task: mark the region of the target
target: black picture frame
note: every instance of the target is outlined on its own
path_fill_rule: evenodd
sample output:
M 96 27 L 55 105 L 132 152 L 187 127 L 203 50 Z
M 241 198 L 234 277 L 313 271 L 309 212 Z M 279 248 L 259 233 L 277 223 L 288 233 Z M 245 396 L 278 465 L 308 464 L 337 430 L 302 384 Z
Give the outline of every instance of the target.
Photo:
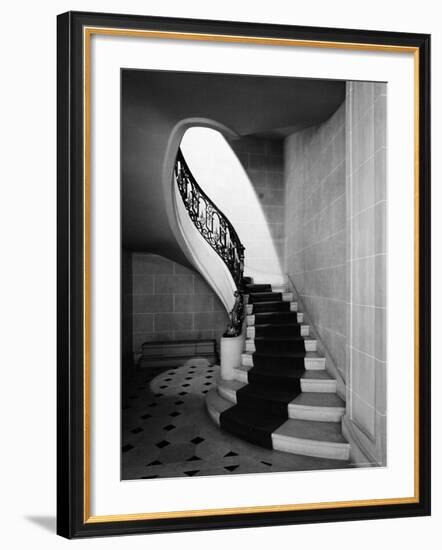
M 430 35 L 424 34 L 404 33 L 216 21 L 77 12 L 68 12 L 58 16 L 57 67 L 58 98 L 57 103 L 57 176 L 58 186 L 57 209 L 58 328 L 57 435 L 57 533 L 67 538 L 212 529 L 235 528 L 430 515 L 430 264 L 431 260 L 430 241 Z M 301 510 L 219 514 L 195 517 L 168 517 L 145 519 L 92 521 L 88 516 L 87 492 L 84 482 L 88 467 L 85 463 L 84 404 L 89 394 L 84 373 L 84 323 L 85 297 L 84 276 L 85 218 L 83 189 L 84 165 L 84 94 L 83 77 L 84 27 L 99 27 L 226 35 L 333 42 L 347 44 L 381 45 L 414 48 L 419 60 L 418 86 L 419 90 L 419 169 L 419 230 L 418 234 L 419 256 L 419 328 L 418 414 L 419 422 L 418 461 L 418 497 L 415 502 L 391 504 L 318 508 Z

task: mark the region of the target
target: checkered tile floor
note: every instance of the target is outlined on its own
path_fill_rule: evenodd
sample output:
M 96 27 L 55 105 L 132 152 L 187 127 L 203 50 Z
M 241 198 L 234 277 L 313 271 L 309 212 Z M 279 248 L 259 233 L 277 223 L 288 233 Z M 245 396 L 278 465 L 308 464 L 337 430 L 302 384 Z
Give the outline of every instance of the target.
M 342 462 L 288 454 L 262 448 L 243 441 L 220 430 L 209 417 L 205 408 L 205 394 L 215 386 L 215 380 L 219 367 L 211 365 L 204 359 L 196 358 L 177 368 L 164 368 L 134 369 L 131 374 L 123 379 L 122 424 L 122 476 L 124 480 L 216 475 L 342 468 Z

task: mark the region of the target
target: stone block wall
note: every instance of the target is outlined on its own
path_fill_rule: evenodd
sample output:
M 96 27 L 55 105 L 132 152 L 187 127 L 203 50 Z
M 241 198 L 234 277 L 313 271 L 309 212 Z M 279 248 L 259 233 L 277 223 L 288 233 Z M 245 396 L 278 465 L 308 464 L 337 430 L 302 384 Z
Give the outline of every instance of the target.
M 347 277 L 351 281 L 347 317 L 347 370 L 348 374 L 347 393 L 347 412 L 346 423 L 370 457 L 380 464 L 385 464 L 386 448 L 386 314 L 386 146 L 386 84 L 366 82 L 347 82 L 347 141 L 350 145 L 347 149 L 347 202 L 346 219 L 347 233 L 350 237 L 347 243 Z
M 243 137 L 239 139 L 229 140 L 230 145 L 244 168 L 258 198 L 272 242 L 272 246 L 275 250 L 281 266 L 285 265 L 285 234 L 284 230 L 285 208 L 285 199 L 283 169 L 284 169 L 283 156 L 283 140 L 253 137 Z M 262 232 L 262 227 L 256 227 L 256 239 L 248 242 L 246 263 L 260 265 L 269 261 L 263 254 L 266 248 L 262 240 L 267 238 L 267 234 Z
M 123 344 L 126 348 L 125 357 L 139 353 L 144 342 L 168 340 L 173 341 L 191 339 L 220 339 L 228 323 L 228 315 L 217 296 L 198 273 L 177 263 L 158 255 L 138 252 L 125 252 L 126 260 L 123 264 L 123 295 L 124 302 L 123 313 L 126 329 L 123 325 Z M 131 351 L 126 350 L 130 344 Z
M 284 143 L 285 161 L 285 193 L 286 215 L 285 219 L 286 245 L 286 269 L 291 282 L 295 287 L 301 301 L 325 348 L 323 352 L 328 351 L 341 376 L 345 381 L 346 349 L 346 316 L 348 293 L 346 262 L 346 225 L 345 150 L 345 103 L 326 121 L 320 125 L 296 132 L 286 138 Z

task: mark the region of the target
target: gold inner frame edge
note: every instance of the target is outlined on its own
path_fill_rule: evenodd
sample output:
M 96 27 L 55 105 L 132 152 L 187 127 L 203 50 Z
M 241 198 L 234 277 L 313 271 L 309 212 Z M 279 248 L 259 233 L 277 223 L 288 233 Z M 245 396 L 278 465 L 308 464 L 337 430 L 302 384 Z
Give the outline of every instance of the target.
M 160 31 L 84 26 L 83 31 L 83 123 L 83 204 L 84 220 L 83 243 L 84 256 L 83 261 L 84 268 L 83 277 L 84 290 L 83 313 L 84 330 L 83 361 L 84 390 L 83 419 L 84 423 L 83 434 L 84 451 L 83 456 L 83 515 L 84 523 L 94 523 L 201 517 L 288 511 L 317 510 L 363 506 L 375 506 L 401 504 L 410 504 L 419 502 L 419 373 L 420 369 L 419 356 L 419 138 L 419 48 L 409 46 L 383 45 L 360 43 L 305 40 L 197 33 Z M 90 75 L 90 40 L 93 34 L 101 35 L 220 42 L 243 43 L 262 45 L 321 48 L 398 53 L 412 53 L 414 65 L 414 495 L 409 497 L 310 503 L 190 510 L 92 516 L 90 510 L 91 499 L 90 482 Z

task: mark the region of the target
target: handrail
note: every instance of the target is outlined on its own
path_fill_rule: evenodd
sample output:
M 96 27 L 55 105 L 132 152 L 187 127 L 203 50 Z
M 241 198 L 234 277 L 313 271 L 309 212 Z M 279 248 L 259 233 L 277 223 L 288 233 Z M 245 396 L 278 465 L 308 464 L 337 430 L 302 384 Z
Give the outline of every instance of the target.
M 193 223 L 203 237 L 217 253 L 226 265 L 235 283 L 237 290 L 234 308 L 230 313 L 230 325 L 227 330 L 226 335 L 232 336 L 236 335 L 241 331 L 243 318 L 243 303 L 242 294 L 243 288 L 244 254 L 245 248 L 242 244 L 231 222 L 206 194 L 197 183 L 185 160 L 180 148 L 177 154 L 174 170 L 175 180 L 185 207 Z

